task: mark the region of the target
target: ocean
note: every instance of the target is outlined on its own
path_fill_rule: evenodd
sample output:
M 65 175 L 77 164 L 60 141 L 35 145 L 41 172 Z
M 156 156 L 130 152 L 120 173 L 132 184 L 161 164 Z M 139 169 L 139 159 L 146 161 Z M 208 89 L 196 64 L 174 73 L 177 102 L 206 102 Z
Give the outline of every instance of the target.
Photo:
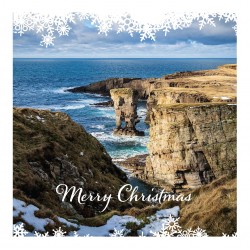
M 109 98 L 94 94 L 87 94 L 65 92 L 66 89 L 78 86 L 86 85 L 90 83 L 114 77 L 138 77 L 142 78 L 157 77 L 161 77 L 168 74 L 180 71 L 187 71 L 211 69 L 223 64 L 236 63 L 236 59 L 13 59 L 14 76 L 13 89 L 14 93 L 13 100 L 13 105 L 17 107 L 30 107 L 40 109 L 48 109 L 52 111 L 61 111 L 67 113 L 76 122 L 81 125 L 101 142 L 113 159 L 120 160 L 136 155 L 147 153 L 147 145 L 149 138 L 149 133 L 148 126 L 143 122 L 146 114 L 146 101 L 140 101 L 138 105 L 138 114 L 141 121 L 137 126 L 138 129 L 145 131 L 146 137 L 118 137 L 113 135 L 112 132 L 115 127 L 115 115 L 113 107 L 99 107 L 91 106 L 91 104 L 105 101 Z

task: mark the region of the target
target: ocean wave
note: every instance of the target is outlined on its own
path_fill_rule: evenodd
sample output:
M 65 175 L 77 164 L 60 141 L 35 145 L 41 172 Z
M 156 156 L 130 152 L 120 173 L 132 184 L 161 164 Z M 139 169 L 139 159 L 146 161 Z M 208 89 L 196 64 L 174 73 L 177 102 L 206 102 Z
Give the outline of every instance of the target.
M 105 125 L 94 125 L 90 126 L 90 128 L 93 128 L 96 129 L 94 128 L 102 130 L 105 129 Z
M 108 97 L 106 97 L 100 94 L 92 93 L 85 93 L 86 96 L 95 97 L 108 99 Z
M 76 105 L 71 105 L 60 107 L 61 110 L 70 110 L 81 109 L 85 107 L 87 105 L 81 104 L 74 104 Z
M 141 107 L 137 109 L 137 115 L 140 117 L 145 119 L 147 111 L 147 109 L 145 108 L 141 108 Z
M 147 148 L 144 148 L 142 151 L 142 148 L 138 149 L 135 148 L 131 150 L 123 149 L 125 150 L 119 150 L 109 151 L 110 156 L 111 156 L 113 161 L 119 164 L 119 162 L 123 161 L 131 157 L 133 157 L 137 155 L 146 154 L 148 153 Z
M 115 135 L 103 132 L 92 132 L 91 134 L 99 140 L 103 142 L 111 142 L 117 145 L 132 146 L 146 146 L 149 140 L 149 137 L 147 136 L 130 136 L 132 137 L 126 136 L 115 136 Z
M 90 134 L 95 137 L 99 139 L 104 135 L 104 132 L 91 132 Z
M 52 91 L 53 93 L 62 94 L 70 94 L 70 92 L 65 91 L 67 90 L 72 87 L 59 87 L 61 88 L 53 89 Z
M 85 107 L 87 105 L 81 104 L 77 104 L 73 105 L 69 105 L 65 106 L 59 105 L 45 105 L 35 106 L 33 107 L 37 109 L 52 110 L 68 110 L 81 109 Z
M 93 99 L 87 98 L 89 99 L 80 99 L 72 101 L 72 102 L 79 103 L 83 103 L 88 105 L 98 103 L 96 102 L 100 102 L 100 100 L 95 99 L 91 98 Z

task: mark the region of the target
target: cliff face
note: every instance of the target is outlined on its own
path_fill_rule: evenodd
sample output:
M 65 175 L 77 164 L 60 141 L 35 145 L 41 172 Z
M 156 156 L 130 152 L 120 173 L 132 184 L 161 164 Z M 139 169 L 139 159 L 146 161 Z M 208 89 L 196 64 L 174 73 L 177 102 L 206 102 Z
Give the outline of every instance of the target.
M 145 122 L 150 123 L 150 113 L 152 110 L 152 108 L 158 105 L 162 105 L 178 103 L 194 103 L 209 102 L 213 100 L 207 96 L 207 95 L 203 93 L 193 89 L 188 88 L 168 87 L 170 88 L 158 89 L 151 91 L 149 98 L 147 100 L 147 115 L 145 121 Z
M 159 184 L 169 184 L 175 186 L 185 186 L 195 188 L 220 176 L 236 170 L 236 105 L 204 103 L 205 104 L 186 104 L 164 105 L 159 105 L 153 108 L 150 115 L 150 132 L 149 155 L 145 170 L 145 177 L 151 182 L 155 182 Z
M 83 193 L 101 194 L 99 195 L 110 194 L 115 195 L 126 179 L 126 175 L 117 168 L 112 162 L 111 158 L 101 144 L 92 136 L 85 131 L 84 128 L 72 121 L 69 116 L 63 113 L 29 109 L 14 108 L 13 114 L 14 124 L 14 160 L 13 176 L 14 196 L 15 198 L 35 204 L 40 207 L 44 207 L 52 210 L 54 214 L 78 218 L 89 217 L 99 213 L 103 208 L 105 204 L 101 202 L 86 202 L 85 205 L 79 205 L 76 198 L 72 203 L 68 202 L 61 202 L 60 198 L 56 193 L 55 189 L 57 185 L 63 183 L 68 185 L 69 187 L 74 186 L 83 188 Z M 107 210 L 119 208 L 123 205 L 119 201 L 112 200 Z
M 87 92 L 91 85 L 91 91 L 97 91 L 105 85 L 105 94 L 107 88 L 130 88 L 137 91 L 139 99 L 147 99 L 147 116 L 146 121 L 150 126 L 149 156 L 147 159 L 144 174 L 141 170 L 145 167 L 141 166 L 138 176 L 151 182 L 159 184 L 167 184 L 178 187 L 186 186 L 191 187 L 197 187 L 204 183 L 208 183 L 213 179 L 225 173 L 234 171 L 236 167 L 236 106 L 231 104 L 236 103 L 236 73 L 237 66 L 232 64 L 219 66 L 217 69 L 186 72 L 179 72 L 165 76 L 161 78 L 141 79 L 128 79 L 119 84 L 114 81 L 111 85 L 108 80 L 101 83 L 94 83 L 84 88 Z

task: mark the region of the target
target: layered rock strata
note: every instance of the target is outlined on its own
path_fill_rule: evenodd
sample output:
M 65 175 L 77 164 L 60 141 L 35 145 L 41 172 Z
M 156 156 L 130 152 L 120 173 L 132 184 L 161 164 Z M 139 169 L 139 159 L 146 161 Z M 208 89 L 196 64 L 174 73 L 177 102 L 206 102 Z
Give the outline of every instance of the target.
M 181 187 L 186 186 L 191 188 L 195 188 L 207 183 L 220 176 L 226 174 L 236 171 L 236 105 L 228 104 L 219 104 L 206 103 L 202 104 L 186 104 L 160 105 L 153 107 L 150 116 L 150 142 L 148 146 L 149 152 L 149 156 L 146 161 L 145 176 L 150 182 L 156 183 L 162 185 L 169 185 Z
M 186 88 L 168 87 L 170 88 L 159 89 L 153 90 L 150 94 L 149 98 L 147 100 L 147 115 L 145 121 L 145 122 L 150 123 L 150 113 L 153 107 L 158 105 L 162 105 L 180 103 L 194 103 L 209 102 L 213 100 L 210 98 L 205 94 L 199 91 L 191 89 Z
M 116 117 L 116 129 L 114 130 L 114 134 L 116 135 L 143 136 L 144 132 L 143 131 L 139 131 L 136 129 L 136 125 L 139 121 L 137 113 L 137 111 L 138 93 L 130 88 L 124 88 L 120 89 L 114 89 L 110 90 L 112 101 L 113 99 Z

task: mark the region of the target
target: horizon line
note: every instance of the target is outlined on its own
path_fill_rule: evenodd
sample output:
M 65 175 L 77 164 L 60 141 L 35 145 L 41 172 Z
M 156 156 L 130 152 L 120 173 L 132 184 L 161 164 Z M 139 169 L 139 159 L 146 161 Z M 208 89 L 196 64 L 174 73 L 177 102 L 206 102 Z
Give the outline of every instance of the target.
M 13 57 L 13 59 L 237 59 L 237 57 Z

